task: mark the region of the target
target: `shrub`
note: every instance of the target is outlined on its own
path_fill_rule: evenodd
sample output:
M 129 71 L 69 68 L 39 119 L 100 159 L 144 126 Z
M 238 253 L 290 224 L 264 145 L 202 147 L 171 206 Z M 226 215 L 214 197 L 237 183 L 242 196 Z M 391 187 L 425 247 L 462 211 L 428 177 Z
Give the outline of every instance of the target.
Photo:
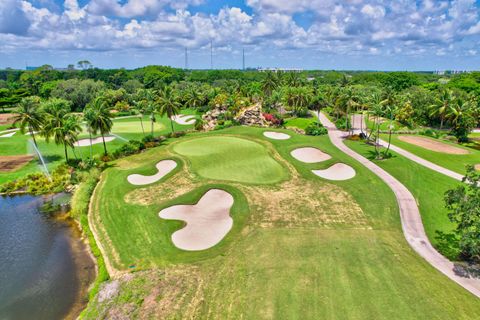
M 282 118 L 275 115 L 271 113 L 263 113 L 263 115 L 266 121 L 271 123 L 271 124 L 275 126 L 279 126 L 283 124 L 283 120 Z
M 324 135 L 328 133 L 327 129 L 320 123 L 316 122 L 311 122 L 305 129 L 305 134 L 308 135 L 315 136 Z
M 349 128 L 351 127 L 350 121 L 342 117 L 335 120 L 335 124 L 338 129 L 343 130 L 347 130 Z M 347 120 L 348 122 L 348 128 L 347 127 Z

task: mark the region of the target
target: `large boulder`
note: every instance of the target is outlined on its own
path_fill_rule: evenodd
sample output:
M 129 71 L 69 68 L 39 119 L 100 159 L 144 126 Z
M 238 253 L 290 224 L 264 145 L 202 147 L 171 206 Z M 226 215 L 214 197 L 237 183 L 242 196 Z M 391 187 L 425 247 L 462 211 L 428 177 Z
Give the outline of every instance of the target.
M 258 103 L 241 111 L 235 118 L 235 120 L 239 122 L 240 124 L 250 126 L 268 126 L 268 124 L 264 117 L 262 112 L 262 108 L 260 103 Z
M 222 106 L 217 105 L 216 107 L 208 111 L 204 114 L 202 115 L 202 119 L 204 124 L 203 129 L 207 131 L 209 130 L 213 130 L 217 124 L 218 120 L 218 117 L 223 114 L 227 111 L 227 108 Z

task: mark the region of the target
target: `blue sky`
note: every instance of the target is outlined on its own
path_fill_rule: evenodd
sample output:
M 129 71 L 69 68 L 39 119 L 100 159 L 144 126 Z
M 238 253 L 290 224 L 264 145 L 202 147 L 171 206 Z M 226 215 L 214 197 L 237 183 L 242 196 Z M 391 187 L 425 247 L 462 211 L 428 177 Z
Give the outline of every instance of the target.
M 210 41 L 214 44 L 214 68 L 240 68 L 242 62 L 241 51 L 245 49 L 247 67 L 292 67 L 310 69 L 403 70 L 479 70 L 480 14 L 478 0 L 437 1 L 429 0 L 348 0 L 344 1 L 324 0 L 235 0 L 229 1 L 202 0 L 0 0 L 0 67 L 24 68 L 26 64 L 34 66 L 48 64 L 60 67 L 86 59 L 101 68 L 133 68 L 151 64 L 158 64 L 184 67 L 184 50 L 188 47 L 190 68 L 210 68 Z

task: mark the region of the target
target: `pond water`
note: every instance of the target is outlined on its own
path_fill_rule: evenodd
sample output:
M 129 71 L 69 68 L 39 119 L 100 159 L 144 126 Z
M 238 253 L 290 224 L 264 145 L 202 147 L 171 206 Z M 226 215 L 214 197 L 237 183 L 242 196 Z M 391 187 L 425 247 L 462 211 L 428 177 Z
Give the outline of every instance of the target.
M 15 197 L 0 197 L 0 320 L 21 319 L 55 319 L 76 318 L 84 305 L 88 287 L 95 275 L 95 267 L 86 247 L 80 238 L 80 232 L 73 223 L 67 220 L 51 217 L 38 211 L 44 201 L 41 197 L 23 196 Z

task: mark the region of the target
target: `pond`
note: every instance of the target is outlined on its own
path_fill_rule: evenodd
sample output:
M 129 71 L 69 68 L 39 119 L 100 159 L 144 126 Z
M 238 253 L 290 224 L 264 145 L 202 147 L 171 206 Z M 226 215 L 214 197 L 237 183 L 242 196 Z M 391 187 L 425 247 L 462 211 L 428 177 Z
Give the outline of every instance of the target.
M 86 246 L 80 238 L 81 234 L 76 225 L 69 220 L 56 217 L 51 217 L 39 211 L 45 200 L 41 197 L 27 196 L 17 196 L 15 197 L 0 197 L 0 319 L 69 319 L 75 319 L 85 304 L 88 288 L 95 276 L 95 266 Z

